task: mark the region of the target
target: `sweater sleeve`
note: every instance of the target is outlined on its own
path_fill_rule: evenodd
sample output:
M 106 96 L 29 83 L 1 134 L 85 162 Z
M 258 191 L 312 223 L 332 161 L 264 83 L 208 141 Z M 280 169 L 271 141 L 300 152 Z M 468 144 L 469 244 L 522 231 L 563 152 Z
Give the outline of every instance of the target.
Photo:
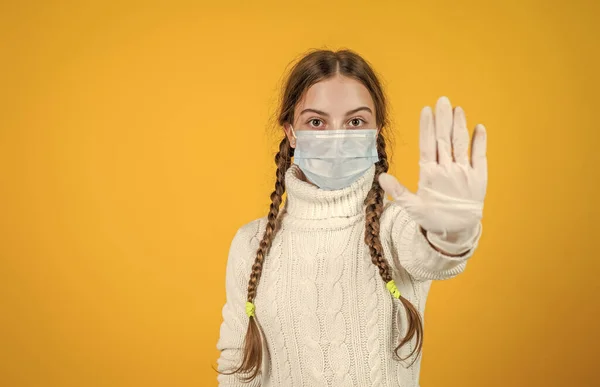
M 216 346 L 220 353 L 217 363 L 217 371 L 229 371 L 240 365 L 243 354 L 243 346 L 248 324 L 248 317 L 245 312 L 245 307 L 247 292 L 247 286 L 255 251 L 252 250 L 253 240 L 257 237 L 258 229 L 258 222 L 254 221 L 240 228 L 235 235 L 230 246 L 226 267 L 225 289 L 226 293 L 226 301 L 222 309 L 222 315 L 223 319 L 220 328 L 220 336 Z M 253 381 L 246 383 L 239 378 L 238 374 L 231 375 L 217 374 L 218 386 L 243 387 L 256 387 L 260 385 L 260 373 Z
M 469 246 L 459 246 L 459 249 L 467 250 L 460 256 L 450 256 L 442 253 L 433 248 L 430 243 L 420 230 L 418 225 L 401 205 L 396 202 L 384 202 L 384 208 L 385 220 L 382 214 L 382 232 L 389 232 L 388 237 L 392 245 L 392 255 L 394 266 L 401 267 L 417 280 L 440 280 L 449 279 L 456 276 L 464 271 L 468 260 L 472 257 L 478 245 L 482 229 L 481 223 L 478 224 L 477 233 L 469 242 Z

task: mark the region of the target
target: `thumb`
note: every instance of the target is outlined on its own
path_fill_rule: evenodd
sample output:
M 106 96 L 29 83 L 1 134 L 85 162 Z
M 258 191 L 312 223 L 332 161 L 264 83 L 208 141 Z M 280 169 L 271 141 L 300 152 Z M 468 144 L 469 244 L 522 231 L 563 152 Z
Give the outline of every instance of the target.
M 388 195 L 390 195 L 394 200 L 399 201 L 403 203 L 412 202 L 416 200 L 417 196 L 411 192 L 405 187 L 393 176 L 387 173 L 380 173 L 378 180 L 380 185 Z

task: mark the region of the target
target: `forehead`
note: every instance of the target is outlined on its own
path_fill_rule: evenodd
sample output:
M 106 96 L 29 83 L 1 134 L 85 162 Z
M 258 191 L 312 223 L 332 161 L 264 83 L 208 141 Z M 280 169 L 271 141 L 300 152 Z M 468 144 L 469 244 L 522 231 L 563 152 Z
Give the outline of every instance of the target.
M 374 102 L 367 88 L 361 82 L 351 78 L 339 75 L 333 77 L 319 82 L 311 86 L 305 93 L 299 102 L 296 110 L 299 112 L 307 108 L 312 108 L 326 112 L 333 115 L 343 115 L 348 111 L 356 108 L 360 106 L 365 106 L 370 107 L 374 112 Z

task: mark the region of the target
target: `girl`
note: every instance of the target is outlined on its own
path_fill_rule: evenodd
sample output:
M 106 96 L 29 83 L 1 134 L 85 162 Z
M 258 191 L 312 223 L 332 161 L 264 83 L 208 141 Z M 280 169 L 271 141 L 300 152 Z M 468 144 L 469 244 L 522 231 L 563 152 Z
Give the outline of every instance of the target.
M 226 299 L 217 347 L 221 352 L 218 362 L 218 381 L 221 386 L 389 386 L 418 387 L 425 303 L 432 280 L 448 279 L 462 272 L 480 240 L 483 203 L 487 184 L 487 171 L 485 129 L 479 124 L 475 129 L 469 158 L 469 138 L 463 110 L 459 107 L 453 109 L 445 96 L 438 100 L 434 115 L 430 107 L 422 109 L 420 125 L 420 179 L 417 194 L 411 193 L 387 172 L 386 134 L 388 123 L 386 99 L 375 73 L 365 60 L 351 50 L 309 52 L 293 67 L 285 86 L 278 121 L 285 132 L 274 160 L 277 167 L 269 214 L 241 227 L 232 240 L 226 270 Z M 288 196 L 280 211 L 284 192 Z M 383 192 L 395 199 L 389 202 Z

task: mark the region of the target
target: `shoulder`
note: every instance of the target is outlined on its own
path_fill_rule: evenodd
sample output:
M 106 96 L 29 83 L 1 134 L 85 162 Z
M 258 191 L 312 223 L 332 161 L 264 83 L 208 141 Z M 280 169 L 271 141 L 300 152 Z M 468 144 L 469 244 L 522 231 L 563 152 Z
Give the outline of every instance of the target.
M 254 260 L 255 260 L 260 236 L 260 230 L 267 217 L 253 220 L 239 227 L 232 238 L 226 262 L 226 279 L 225 281 L 228 300 L 236 300 L 233 302 L 238 302 L 243 303 L 242 298 L 245 293 Z
M 232 240 L 232 244 L 243 244 L 252 243 L 256 239 L 260 238 L 266 227 L 267 220 L 267 216 L 265 216 L 260 218 L 254 219 L 238 228 Z
M 390 227 L 399 221 L 402 222 L 402 221 L 406 222 L 410 221 L 410 217 L 406 211 L 398 202 L 390 200 L 384 197 L 383 204 L 383 210 L 380 219 L 380 224 L 382 228 Z
M 265 216 L 253 220 L 240 226 L 235 233 L 230 244 L 228 261 L 230 265 L 237 266 L 248 266 L 248 262 L 254 260 L 254 256 L 258 247 L 266 226 L 267 221 L 267 217 Z

